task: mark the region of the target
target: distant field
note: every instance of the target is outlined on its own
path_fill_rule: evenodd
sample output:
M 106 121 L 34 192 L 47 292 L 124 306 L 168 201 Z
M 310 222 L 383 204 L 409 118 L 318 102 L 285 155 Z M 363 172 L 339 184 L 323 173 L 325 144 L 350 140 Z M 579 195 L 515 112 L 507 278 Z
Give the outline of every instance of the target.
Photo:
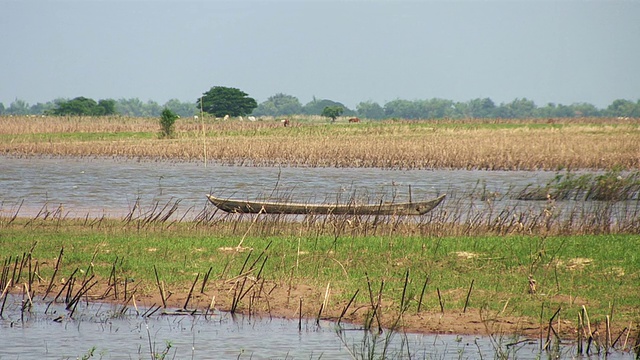
M 45 155 L 62 156 L 110 156 L 137 157 L 184 161 L 215 161 L 226 164 L 243 165 L 333 167 L 372 167 L 398 169 L 444 168 L 500 170 L 631 169 L 640 168 L 640 121 L 633 119 L 615 119 L 589 118 L 573 119 L 368 121 L 350 125 L 344 118 L 332 124 L 320 118 L 293 118 L 289 127 L 284 127 L 278 118 L 253 122 L 233 120 L 225 122 L 213 119 L 179 119 L 176 124 L 176 136 L 171 139 L 159 139 L 160 126 L 157 119 L 116 117 L 95 118 L 75 117 L 6 117 L 0 117 L 0 152 L 6 155 L 23 156 Z

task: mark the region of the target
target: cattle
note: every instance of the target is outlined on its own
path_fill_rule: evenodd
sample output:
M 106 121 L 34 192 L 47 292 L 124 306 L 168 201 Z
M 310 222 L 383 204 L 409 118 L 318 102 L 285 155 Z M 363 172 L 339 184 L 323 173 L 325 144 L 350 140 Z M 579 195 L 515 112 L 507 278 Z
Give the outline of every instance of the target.
M 229 120 L 229 115 L 227 115 L 229 114 L 225 115 L 223 119 L 224 121 Z
M 356 117 L 355 118 L 351 118 L 348 120 L 350 124 L 351 123 L 359 123 L 360 121 L 360 119 Z
M 248 120 L 253 122 L 257 120 L 256 119 L 254 116 L 250 116 L 249 115 Z
M 284 119 L 280 121 L 283 123 L 284 127 L 287 127 L 291 124 L 290 123 L 289 119 Z

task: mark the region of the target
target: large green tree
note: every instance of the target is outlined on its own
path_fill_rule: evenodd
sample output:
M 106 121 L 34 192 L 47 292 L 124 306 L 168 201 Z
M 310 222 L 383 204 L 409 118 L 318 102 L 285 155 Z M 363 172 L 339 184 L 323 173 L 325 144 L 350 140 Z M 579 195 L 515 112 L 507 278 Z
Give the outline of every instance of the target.
M 252 112 L 257 106 L 256 100 L 248 96 L 248 94 L 236 88 L 225 87 L 219 86 L 215 86 L 203 94 L 201 98 L 197 100 L 197 106 L 198 108 L 202 107 L 203 111 L 217 117 L 224 117 L 225 115 L 234 116 L 244 116 L 252 113 Z

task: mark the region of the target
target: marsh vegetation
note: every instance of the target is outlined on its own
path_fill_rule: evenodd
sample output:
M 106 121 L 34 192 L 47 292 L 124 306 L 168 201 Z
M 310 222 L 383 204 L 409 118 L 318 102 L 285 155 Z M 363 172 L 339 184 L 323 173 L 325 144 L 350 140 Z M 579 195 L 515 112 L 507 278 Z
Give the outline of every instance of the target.
M 179 119 L 175 125 L 175 139 L 157 139 L 159 128 L 156 119 L 111 117 L 100 118 L 18 117 L 0 117 L 0 152 L 19 156 L 47 155 L 60 156 L 98 156 L 161 159 L 177 161 L 212 161 L 232 165 L 332 167 L 372 167 L 390 169 L 429 169 L 433 168 L 499 170 L 564 170 L 587 169 L 627 170 L 639 168 L 638 145 L 640 141 L 640 125 L 634 120 L 603 119 L 505 120 L 374 121 L 351 124 L 342 119 L 333 124 L 314 118 L 291 119 L 291 126 L 285 128 L 276 118 L 253 122 L 225 121 L 210 119 Z
M 64 209 L 44 207 L 36 216 L 22 217 L 16 209 L 1 212 L 0 256 L 4 259 L 2 287 L 34 297 L 60 293 L 70 304 L 81 299 L 98 299 L 159 309 L 171 306 L 205 313 L 213 308 L 236 313 L 351 322 L 372 330 L 387 328 L 425 332 L 489 334 L 522 334 L 548 345 L 568 337 L 591 345 L 588 351 L 632 348 L 638 338 L 640 259 L 635 250 L 640 244 L 639 182 L 638 178 L 640 129 L 634 120 L 601 119 L 454 121 L 404 121 L 324 124 L 312 119 L 292 119 L 292 127 L 283 127 L 279 121 L 225 122 L 209 119 L 178 119 L 173 139 L 157 139 L 157 120 L 114 118 L 1 118 L 0 151 L 13 157 L 48 156 L 118 157 L 175 161 L 215 161 L 220 164 L 325 167 L 374 167 L 388 169 L 408 169 L 559 170 L 558 176 L 546 185 L 497 192 L 480 185 L 451 197 L 444 205 L 422 217 L 241 215 L 223 213 L 205 206 L 192 220 L 179 216 L 179 201 L 157 204 L 144 212 L 138 207 L 122 218 L 94 217 L 68 218 Z

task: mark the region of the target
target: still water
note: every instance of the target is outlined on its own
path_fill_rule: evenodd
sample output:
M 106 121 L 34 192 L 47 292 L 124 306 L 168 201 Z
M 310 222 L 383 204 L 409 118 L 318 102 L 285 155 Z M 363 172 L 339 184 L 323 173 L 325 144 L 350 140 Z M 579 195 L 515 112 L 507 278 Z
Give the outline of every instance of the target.
M 233 197 L 252 199 L 278 196 L 301 202 L 326 202 L 347 201 L 352 197 L 373 201 L 386 200 L 430 199 L 444 193 L 454 196 L 480 186 L 490 191 L 501 192 L 513 187 L 523 188 L 528 185 L 544 185 L 555 176 L 555 172 L 430 170 L 410 170 L 406 171 L 356 168 L 288 168 L 266 167 L 233 167 L 199 163 L 138 161 L 119 159 L 61 158 L 13 158 L 0 156 L 0 211 L 13 214 L 19 209 L 22 216 L 33 216 L 46 205 L 49 210 L 62 206 L 67 217 L 103 216 L 119 217 L 128 213 L 139 199 L 141 205 L 150 206 L 156 202 L 162 204 L 179 199 L 181 212 L 198 213 L 207 203 L 205 194 L 212 193 L 222 197 Z
M 79 359 L 92 353 L 95 359 L 158 359 L 166 351 L 166 359 L 354 359 L 366 358 L 407 359 L 492 359 L 504 354 L 508 358 L 528 359 L 549 358 L 573 358 L 576 347 L 567 344 L 552 352 L 541 352 L 539 342 L 534 339 L 512 346 L 508 345 L 522 339 L 481 337 L 468 335 L 432 335 L 385 333 L 373 340 L 371 334 L 352 326 L 342 326 L 339 332 L 336 324 L 327 322 L 303 321 L 300 331 L 297 321 L 278 319 L 260 319 L 238 316 L 234 318 L 227 314 L 217 312 L 210 316 L 199 315 L 195 316 L 153 315 L 142 318 L 131 308 L 123 312 L 121 306 L 99 303 L 79 304 L 71 319 L 63 304 L 54 304 L 49 307 L 43 302 L 36 302 L 29 310 L 22 312 L 22 296 L 9 295 L 0 324 L 0 359 Z M 633 353 L 619 351 L 608 355 L 608 359 L 634 359 Z M 603 354 L 590 356 L 589 359 L 605 358 Z

